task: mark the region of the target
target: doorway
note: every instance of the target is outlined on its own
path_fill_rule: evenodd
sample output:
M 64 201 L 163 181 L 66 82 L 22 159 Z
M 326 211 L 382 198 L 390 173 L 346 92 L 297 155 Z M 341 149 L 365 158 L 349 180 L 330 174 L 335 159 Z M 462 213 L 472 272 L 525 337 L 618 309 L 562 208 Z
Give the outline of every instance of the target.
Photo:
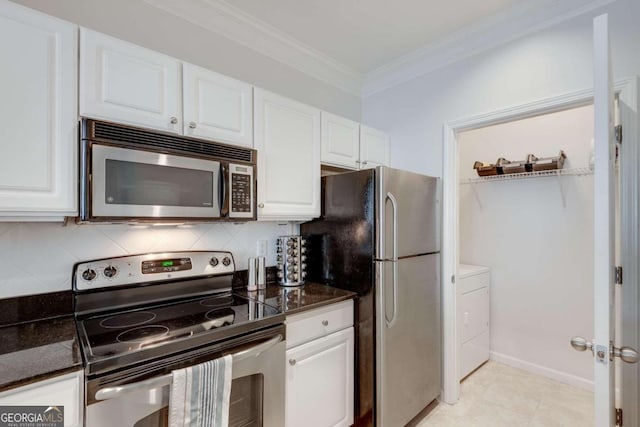
M 457 343 L 458 323 L 456 317 L 457 302 L 455 281 L 460 257 L 459 237 L 460 229 L 458 222 L 460 215 L 458 177 L 460 173 L 460 137 L 465 132 L 528 118 L 584 107 L 592 102 L 593 91 L 587 90 L 554 98 L 452 122 L 446 125 L 444 131 L 443 212 L 443 312 L 444 338 L 444 384 L 442 398 L 444 402 L 452 404 L 457 402 L 460 393 L 459 374 L 459 357 Z M 623 158 L 622 172 L 623 182 L 622 192 L 627 195 L 635 188 L 634 196 L 623 200 L 622 215 L 623 247 L 625 256 L 629 257 L 633 250 L 632 239 L 637 246 L 637 229 L 631 219 L 634 211 L 637 215 L 637 148 L 636 117 L 637 79 L 630 79 L 616 84 L 616 91 L 624 102 L 626 108 L 621 108 L 621 121 L 623 126 L 635 132 L 628 136 L 630 148 L 627 152 L 628 156 Z M 559 187 L 553 190 L 559 199 L 566 188 Z M 637 284 L 637 274 L 635 270 L 630 273 L 634 276 L 626 278 Z M 564 348 L 568 347 L 568 343 L 560 344 Z M 590 362 L 590 357 L 585 357 Z

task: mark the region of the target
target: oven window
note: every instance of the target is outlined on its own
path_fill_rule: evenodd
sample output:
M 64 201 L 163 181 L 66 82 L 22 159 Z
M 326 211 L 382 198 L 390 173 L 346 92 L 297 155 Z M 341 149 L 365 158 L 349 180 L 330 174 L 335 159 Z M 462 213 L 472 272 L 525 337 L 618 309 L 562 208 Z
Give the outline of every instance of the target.
M 105 166 L 105 203 L 117 205 L 146 205 L 196 207 L 213 207 L 213 195 L 214 175 L 211 171 L 165 166 L 143 163 L 107 159 Z
M 230 399 L 229 427 L 252 426 L 258 427 L 263 425 L 263 385 L 264 379 L 263 374 L 255 374 L 248 376 L 233 379 Z
M 132 427 L 169 427 L 168 420 L 169 411 L 168 407 L 163 407 L 163 408 L 149 415 L 135 423 Z

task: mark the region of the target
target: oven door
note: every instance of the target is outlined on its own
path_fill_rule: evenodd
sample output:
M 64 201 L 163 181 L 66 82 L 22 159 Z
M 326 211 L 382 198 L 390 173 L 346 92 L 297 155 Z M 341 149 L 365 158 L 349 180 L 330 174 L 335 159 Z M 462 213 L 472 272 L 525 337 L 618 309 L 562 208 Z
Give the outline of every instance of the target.
M 272 331 L 268 337 L 263 332 L 255 342 L 244 344 L 235 349 L 226 349 L 220 353 L 216 349 L 214 358 L 229 353 L 233 354 L 232 383 L 229 420 L 229 426 L 251 426 L 280 427 L 284 425 L 285 367 L 285 355 L 284 328 L 280 325 L 276 331 Z M 86 425 L 92 427 L 161 427 L 168 426 L 168 410 L 171 380 L 171 374 L 159 374 L 172 368 L 164 367 L 156 376 L 148 377 L 148 372 L 128 372 L 110 375 L 108 379 L 100 378 L 87 381 L 87 394 Z M 147 377 L 143 380 L 128 382 L 131 378 Z M 189 359 L 202 362 L 202 357 L 195 356 Z
M 94 143 L 91 146 L 91 195 L 90 199 L 91 217 L 126 218 L 219 218 L 221 214 L 221 196 L 223 192 L 220 188 L 221 164 L 215 161 L 102 145 Z

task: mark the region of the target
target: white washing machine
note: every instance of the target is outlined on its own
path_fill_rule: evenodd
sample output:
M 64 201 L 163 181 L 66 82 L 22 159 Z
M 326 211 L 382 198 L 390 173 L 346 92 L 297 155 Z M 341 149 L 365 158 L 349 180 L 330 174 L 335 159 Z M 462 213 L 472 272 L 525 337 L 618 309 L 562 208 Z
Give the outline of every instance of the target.
M 489 359 L 490 347 L 490 271 L 489 267 L 464 264 L 458 265 L 457 284 L 457 319 L 458 331 L 457 336 L 458 340 L 459 380 L 464 378 Z

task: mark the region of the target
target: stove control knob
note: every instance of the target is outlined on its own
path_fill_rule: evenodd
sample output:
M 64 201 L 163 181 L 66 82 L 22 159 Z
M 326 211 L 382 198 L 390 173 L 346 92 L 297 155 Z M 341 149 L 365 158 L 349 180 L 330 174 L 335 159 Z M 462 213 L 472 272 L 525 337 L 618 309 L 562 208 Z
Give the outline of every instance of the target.
M 228 257 L 224 257 L 222 261 L 223 265 L 225 266 L 229 266 L 231 263 L 231 259 Z
M 95 279 L 97 275 L 95 270 L 94 270 L 90 268 L 88 269 L 86 269 L 82 274 L 82 278 L 87 281 L 91 281 Z
M 110 265 L 106 267 L 103 272 L 106 278 L 113 278 L 117 273 L 118 271 L 116 267 L 111 265 Z
M 219 264 L 219 260 L 215 257 L 213 257 L 209 260 L 209 264 L 214 267 L 215 267 Z

